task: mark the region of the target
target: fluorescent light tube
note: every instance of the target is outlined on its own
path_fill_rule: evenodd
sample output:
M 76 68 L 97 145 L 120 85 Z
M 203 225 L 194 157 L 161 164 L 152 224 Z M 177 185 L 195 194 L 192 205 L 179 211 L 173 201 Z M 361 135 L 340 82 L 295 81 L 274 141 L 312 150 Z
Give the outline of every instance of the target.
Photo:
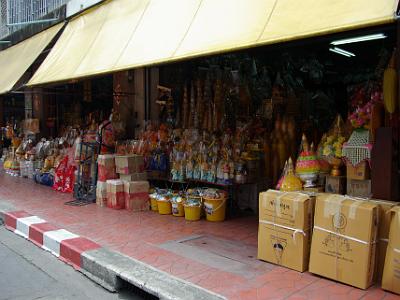
M 352 43 L 367 41 L 375 40 L 379 39 L 383 39 L 387 37 L 385 34 L 381 33 L 377 34 L 374 34 L 362 36 L 352 38 L 337 40 L 330 43 L 333 45 L 340 45 Z
M 338 52 L 354 57 L 355 55 L 355 54 L 351 52 L 338 47 L 334 47 L 333 49 L 334 49 Z
M 354 57 L 355 55 L 354 53 L 347 51 L 337 47 L 333 47 L 335 48 L 329 48 L 329 51 L 342 55 L 348 57 Z

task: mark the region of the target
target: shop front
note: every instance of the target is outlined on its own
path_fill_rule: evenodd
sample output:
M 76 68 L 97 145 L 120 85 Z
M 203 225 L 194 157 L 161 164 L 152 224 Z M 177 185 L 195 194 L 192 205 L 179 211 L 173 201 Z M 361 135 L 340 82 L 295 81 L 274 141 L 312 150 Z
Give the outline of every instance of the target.
M 35 88 L 72 81 L 95 82 L 100 75 L 113 73 L 113 112 L 109 122 L 97 124 L 109 116 L 102 115 L 84 135 L 75 135 L 48 168 L 54 171 L 53 189 L 73 193 L 79 206 L 95 202 L 105 209 L 130 210 L 133 218 L 141 215 L 160 214 L 159 218 L 182 218 L 181 227 L 203 219 L 210 222 L 239 219 L 244 215 L 259 215 L 258 242 L 258 259 L 302 272 L 306 271 L 365 290 L 379 281 L 384 289 L 399 294 L 396 234 L 399 230 L 396 218 L 400 199 L 398 145 L 399 137 L 398 72 L 398 25 L 395 20 L 397 1 L 372 1 L 368 7 L 361 1 L 339 1 L 333 9 L 314 1 L 279 1 L 274 4 L 257 0 L 253 6 L 244 0 L 232 7 L 229 1 L 139 1 L 134 5 L 122 0 L 107 2 L 71 20 L 50 53 L 28 84 Z M 37 156 L 39 144 L 30 148 L 35 151 L 26 161 L 49 160 Z M 121 12 L 121 1 L 130 8 Z M 12 157 L 12 163 L 25 161 Z

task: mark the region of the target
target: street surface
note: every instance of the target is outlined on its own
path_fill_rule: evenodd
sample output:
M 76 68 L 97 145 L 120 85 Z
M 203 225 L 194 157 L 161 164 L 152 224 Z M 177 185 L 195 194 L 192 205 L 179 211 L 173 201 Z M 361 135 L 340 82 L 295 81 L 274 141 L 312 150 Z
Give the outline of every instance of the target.
M 4 226 L 0 226 L 0 300 L 29 300 L 38 299 L 45 300 L 72 299 L 82 300 L 97 299 L 145 299 L 145 298 L 135 295 L 128 291 L 123 291 L 120 293 L 110 293 L 90 280 L 82 274 L 59 260 L 49 253 L 39 248 L 30 242 L 5 229 Z

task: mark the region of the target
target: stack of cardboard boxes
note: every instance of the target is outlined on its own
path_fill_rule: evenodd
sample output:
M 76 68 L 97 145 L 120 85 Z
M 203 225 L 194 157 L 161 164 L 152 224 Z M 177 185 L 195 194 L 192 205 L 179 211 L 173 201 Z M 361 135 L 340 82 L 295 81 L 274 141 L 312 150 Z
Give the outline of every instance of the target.
M 370 168 L 368 161 L 364 161 L 355 166 L 353 166 L 349 161 L 346 165 L 346 176 L 326 176 L 325 189 L 325 193 L 331 193 L 344 195 L 345 194 L 356 197 L 371 198 L 371 191 Z
M 107 180 L 117 179 L 118 177 L 115 171 L 115 156 L 112 154 L 107 154 L 105 155 L 99 155 L 97 160 L 98 166 L 98 179 L 96 189 L 96 203 L 102 207 L 107 205 Z
M 140 211 L 149 210 L 149 183 L 145 180 L 147 180 L 147 176 L 145 172 L 145 167 L 144 160 L 143 156 L 139 155 L 124 155 L 122 156 L 116 156 L 115 160 L 116 162 L 116 171 L 119 175 L 120 179 L 124 181 L 125 208 L 131 211 Z
M 259 203 L 260 210 L 258 243 L 258 258 L 302 272 L 308 270 L 313 273 L 360 288 L 365 289 L 382 279 L 382 288 L 400 293 L 400 208 L 396 202 L 376 200 L 364 200 L 348 196 L 321 193 L 316 196 L 314 211 L 314 198 L 301 192 L 294 192 L 286 193 L 270 190 L 260 194 Z
M 354 167 L 351 163 L 347 163 L 347 194 L 351 196 L 358 197 L 362 197 L 371 198 L 371 188 L 370 171 L 370 167 L 368 161 L 363 161 Z
M 149 184 L 147 180 L 147 176 L 144 170 L 144 161 L 143 156 L 137 155 L 125 155 L 121 156 L 109 155 L 101 155 L 98 160 L 99 180 L 97 186 L 97 197 L 96 201 L 98 205 L 116 209 L 127 209 L 131 211 L 140 211 L 149 210 Z

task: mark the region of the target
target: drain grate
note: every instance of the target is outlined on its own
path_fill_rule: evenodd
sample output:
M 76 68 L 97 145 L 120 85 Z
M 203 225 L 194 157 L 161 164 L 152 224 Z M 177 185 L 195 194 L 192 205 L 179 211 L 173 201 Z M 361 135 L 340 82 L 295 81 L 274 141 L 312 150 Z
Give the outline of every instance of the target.
M 132 299 L 154 300 L 158 300 L 159 298 L 151 294 L 150 294 L 136 286 L 123 279 L 119 277 L 117 277 L 120 288 L 118 290 L 119 297 L 122 299 Z

